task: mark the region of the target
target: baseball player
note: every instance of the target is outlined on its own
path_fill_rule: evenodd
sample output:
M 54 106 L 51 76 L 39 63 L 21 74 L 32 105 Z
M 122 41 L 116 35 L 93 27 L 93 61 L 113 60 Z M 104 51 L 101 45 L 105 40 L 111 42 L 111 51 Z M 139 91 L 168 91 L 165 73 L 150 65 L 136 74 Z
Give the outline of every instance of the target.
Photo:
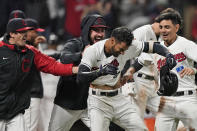
M 151 54 L 143 53 L 140 56 L 140 57 L 144 57 L 146 62 L 147 66 L 143 66 L 143 68 L 138 71 L 134 76 L 135 86 L 134 91 L 137 95 L 136 96 L 137 103 L 140 108 L 140 114 L 143 119 L 144 117 L 144 115 L 147 104 L 147 101 L 150 101 L 150 98 L 154 97 L 156 94 L 157 86 L 157 82 L 154 69 L 154 64 L 152 61 L 152 56 Z M 159 31 L 159 24 L 156 20 L 152 25 L 145 25 L 133 31 L 134 37 L 135 38 L 138 40 L 143 41 L 158 41 L 159 39 L 160 34 Z M 151 106 L 149 106 L 149 109 L 155 112 L 158 110 L 156 109 Z
M 9 20 L 13 19 L 14 18 L 21 18 L 25 19 L 25 17 L 26 17 L 24 12 L 21 10 L 15 10 L 11 11 L 11 13 L 9 15 Z M 4 40 L 3 39 L 3 35 L 1 38 L 0 36 L 0 41 Z
M 37 69 L 37 70 L 56 75 L 73 75 L 73 73 L 77 73 L 78 68 L 73 66 L 73 64 L 68 64 L 66 65 L 56 61 L 52 58 L 43 54 L 36 49 L 32 46 L 25 44 L 26 38 L 26 34 L 27 30 L 32 29 L 32 27 L 27 27 L 27 24 L 24 19 L 20 18 L 14 18 L 9 21 L 7 25 L 7 33 L 2 41 L 0 41 L 0 71 L 1 72 L 0 91 L 1 95 L 0 100 L 0 130 L 3 131 L 15 131 L 13 130 L 27 131 L 26 126 L 23 115 L 25 111 L 30 105 L 30 88 L 28 88 L 28 84 L 31 84 L 31 79 L 30 72 L 33 71 L 33 68 Z
M 177 12 L 169 12 L 161 14 L 158 18 L 158 22 L 160 22 L 160 31 L 163 41 L 164 39 L 163 45 L 168 47 L 169 51 L 173 54 L 178 64 L 171 70 L 178 76 L 178 89 L 176 93 L 172 96 L 163 96 L 160 98 L 160 103 L 158 112 L 156 117 L 155 130 L 164 131 L 168 130 L 175 131 L 179 120 L 183 122 L 185 128 L 189 130 L 197 130 L 197 122 L 196 124 L 197 117 L 194 113 L 197 111 L 196 102 L 196 86 L 194 82 L 194 74 L 196 73 L 196 69 L 193 68 L 193 62 L 197 60 L 197 56 L 195 53 L 197 47 L 195 43 L 177 35 L 177 33 L 181 25 L 181 18 L 180 14 L 176 11 Z M 155 55 L 154 62 L 157 66 L 158 72 L 165 64 L 166 59 L 160 56 Z M 137 60 L 141 63 L 144 63 L 144 59 L 142 57 Z
M 133 40 L 133 36 L 132 31 L 125 27 L 120 27 L 113 30 L 110 38 L 98 42 L 86 49 L 82 58 L 77 79 L 80 84 L 90 84 L 89 94 L 88 99 L 88 111 L 90 118 L 90 129 L 93 131 L 107 131 L 111 120 L 118 124 L 122 127 L 127 130 L 134 130 L 138 131 L 143 130 L 147 130 L 141 118 L 136 112 L 136 106 L 130 102 L 130 97 L 122 94 L 121 91 L 120 72 L 123 68 L 126 62 L 126 61 L 139 55 L 142 51 L 147 52 L 151 52 L 158 53 L 162 55 L 167 57 L 167 63 L 172 69 L 176 64 L 172 55 L 162 46 L 158 44 L 150 42 L 142 42 Z
M 87 108 L 88 86 L 85 89 L 80 86 L 82 85 L 77 85 L 76 80 L 76 75 L 73 76 L 61 77 L 58 83 L 56 96 L 54 102 L 54 107 L 52 112 L 52 116 L 50 121 L 49 130 L 52 131 L 69 131 L 72 126 L 76 121 L 80 119 L 89 127 L 89 120 L 87 112 Z M 64 47 L 64 50 L 62 51 L 60 59 L 62 63 L 73 63 L 77 66 L 78 66 L 81 60 L 81 58 L 85 49 L 96 42 L 104 39 L 105 35 L 105 31 L 107 27 L 103 17 L 101 15 L 93 14 L 91 15 L 87 15 L 87 16 L 83 18 L 81 25 L 82 30 L 81 37 L 77 38 L 71 39 L 67 41 Z
M 145 64 L 138 72 L 134 74 L 135 87 L 133 88 L 135 94 L 136 92 L 136 98 L 138 106 L 139 106 L 140 112 L 141 117 L 144 118 L 145 109 L 147 108 L 153 112 L 154 113 L 156 113 L 158 111 L 158 107 L 159 101 L 154 99 L 154 96 L 157 96 L 156 92 L 158 88 L 158 79 L 154 64 L 153 59 L 153 55 L 151 54 L 143 53 L 138 57 L 143 57 L 145 62 L 144 61 Z M 142 41 L 161 41 L 160 34 L 159 24 L 156 18 L 153 24 L 145 25 L 141 27 L 140 27 L 133 31 L 134 37 L 136 39 Z M 160 14 L 167 12 L 173 12 L 175 11 L 171 8 L 166 8 L 168 9 L 163 10 Z
M 197 130 L 197 115 L 195 115 L 196 111 L 197 111 L 196 100 L 196 91 L 197 87 L 194 82 L 194 75 L 186 75 L 189 73 L 184 71 L 184 69 L 188 68 L 192 68 L 195 73 L 197 71 L 193 67 L 193 62 L 197 60 L 197 56 L 196 54 L 197 46 L 194 42 L 187 40 L 187 39 L 177 35 L 176 33 L 177 33 L 181 25 L 181 18 L 179 14 L 177 13 L 165 13 L 159 17 L 160 26 L 160 30 L 162 37 L 165 42 L 164 44 L 174 56 L 177 62 L 177 66 L 173 68 L 173 72 L 177 74 L 179 82 L 178 87 L 178 89 L 175 95 L 170 97 L 163 97 L 164 101 L 164 106 L 158 114 L 156 118 L 156 130 L 161 130 L 172 129 L 174 125 L 175 126 L 177 121 L 180 120 L 183 122 L 185 128 L 189 130 Z M 157 68 L 160 69 L 163 65 L 163 63 L 165 59 L 161 58 L 156 58 L 157 62 Z M 168 122 L 170 122 L 173 121 L 173 124 L 168 124 Z M 183 70 L 182 72 L 180 71 Z
M 24 113 L 26 123 L 29 130 L 30 131 L 35 131 L 38 129 L 38 125 L 40 114 L 40 106 L 41 98 L 43 98 L 43 87 L 41 78 L 40 71 L 39 71 L 34 68 L 32 69 L 35 70 L 31 72 L 31 77 L 32 81 L 31 82 L 33 83 L 29 83 L 28 89 L 29 88 L 31 88 L 31 98 L 30 107 L 26 110 L 25 111 L 25 115 Z M 27 31 L 26 43 L 35 47 L 38 48 L 38 44 L 46 42 L 46 38 L 44 36 L 40 36 L 39 37 L 38 32 L 42 32 L 45 30 L 41 28 L 39 28 L 38 22 L 34 19 L 28 18 L 24 20 L 26 22 L 28 27 L 32 27 L 32 29 Z

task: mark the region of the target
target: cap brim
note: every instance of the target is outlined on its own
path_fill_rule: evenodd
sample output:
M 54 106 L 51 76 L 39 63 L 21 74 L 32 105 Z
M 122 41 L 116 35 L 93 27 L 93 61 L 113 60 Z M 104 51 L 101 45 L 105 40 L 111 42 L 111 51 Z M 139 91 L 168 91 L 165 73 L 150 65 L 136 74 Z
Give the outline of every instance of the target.
M 95 28 L 100 28 L 98 27 L 103 28 L 107 28 L 107 26 L 103 25 L 94 25 L 90 27 Z
M 38 32 L 44 32 L 45 30 L 41 28 L 34 29 Z
M 21 31 L 24 31 L 32 29 L 32 27 L 26 27 L 22 28 L 15 30 L 19 32 Z

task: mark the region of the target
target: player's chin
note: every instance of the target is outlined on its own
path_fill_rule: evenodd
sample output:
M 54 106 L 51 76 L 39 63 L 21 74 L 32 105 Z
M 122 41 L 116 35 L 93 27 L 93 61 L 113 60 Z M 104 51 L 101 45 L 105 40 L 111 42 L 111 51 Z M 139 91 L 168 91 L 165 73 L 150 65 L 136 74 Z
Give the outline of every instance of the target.
M 168 38 L 168 36 L 162 36 L 163 41 L 164 40 L 167 40 Z
M 114 53 L 113 56 L 115 57 L 117 57 L 121 54 L 119 53 Z

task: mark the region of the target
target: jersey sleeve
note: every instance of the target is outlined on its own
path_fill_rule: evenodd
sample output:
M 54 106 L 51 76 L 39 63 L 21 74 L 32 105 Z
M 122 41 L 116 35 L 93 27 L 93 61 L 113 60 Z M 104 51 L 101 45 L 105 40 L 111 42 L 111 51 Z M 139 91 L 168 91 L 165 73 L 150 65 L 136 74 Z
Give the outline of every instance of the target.
M 125 56 L 124 56 L 126 60 L 135 58 L 135 57 L 139 56 L 142 52 L 144 48 L 144 43 L 140 41 L 136 40 L 133 40 L 131 45 L 125 53 Z
M 36 67 L 38 70 L 43 72 L 48 73 L 55 75 L 64 76 L 68 75 L 72 75 L 72 70 L 73 64 L 63 64 L 57 61 L 53 58 L 43 54 L 38 50 L 37 49 L 33 47 L 29 47 L 29 49 L 31 49 L 34 53 L 35 57 L 34 55 L 34 63 Z
M 144 41 L 145 40 L 144 36 L 146 36 L 145 33 L 146 32 L 140 29 L 142 28 L 139 28 L 135 30 L 134 29 L 133 34 L 135 39 L 137 40 Z
M 197 62 L 197 52 L 196 54 L 197 50 L 197 46 L 194 42 L 190 41 L 188 46 L 188 43 L 186 47 L 185 45 L 185 51 L 184 49 L 186 56 L 190 59 L 191 59 L 196 62 Z
M 81 64 L 82 64 L 90 68 L 90 70 L 93 66 L 95 62 L 96 58 L 96 50 L 95 49 L 97 48 L 94 48 L 91 46 L 87 48 L 84 52 L 83 56 L 82 57 Z

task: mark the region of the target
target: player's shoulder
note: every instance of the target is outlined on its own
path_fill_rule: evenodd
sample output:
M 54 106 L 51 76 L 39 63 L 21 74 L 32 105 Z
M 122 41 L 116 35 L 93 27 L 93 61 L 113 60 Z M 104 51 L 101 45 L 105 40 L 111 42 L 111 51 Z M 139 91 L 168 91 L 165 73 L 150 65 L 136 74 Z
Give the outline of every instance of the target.
M 99 51 L 99 52 L 103 50 L 104 49 L 104 45 L 107 39 L 99 41 L 87 48 L 89 50 L 95 51 Z
M 135 38 L 132 42 L 131 46 L 138 46 L 143 44 L 144 42 L 136 39 Z
M 35 53 L 39 53 L 40 51 L 38 49 L 31 45 L 26 44 L 25 46 L 27 50 L 28 49 L 34 52 Z
M 189 44 L 196 44 L 192 41 L 187 39 L 187 38 L 180 36 L 177 37 L 177 42 L 182 44 L 183 45 L 187 46 Z
M 147 24 L 149 25 L 144 25 L 140 27 L 135 29 L 133 32 L 133 33 L 137 33 L 138 32 L 143 33 L 150 30 L 151 29 L 151 25 Z

